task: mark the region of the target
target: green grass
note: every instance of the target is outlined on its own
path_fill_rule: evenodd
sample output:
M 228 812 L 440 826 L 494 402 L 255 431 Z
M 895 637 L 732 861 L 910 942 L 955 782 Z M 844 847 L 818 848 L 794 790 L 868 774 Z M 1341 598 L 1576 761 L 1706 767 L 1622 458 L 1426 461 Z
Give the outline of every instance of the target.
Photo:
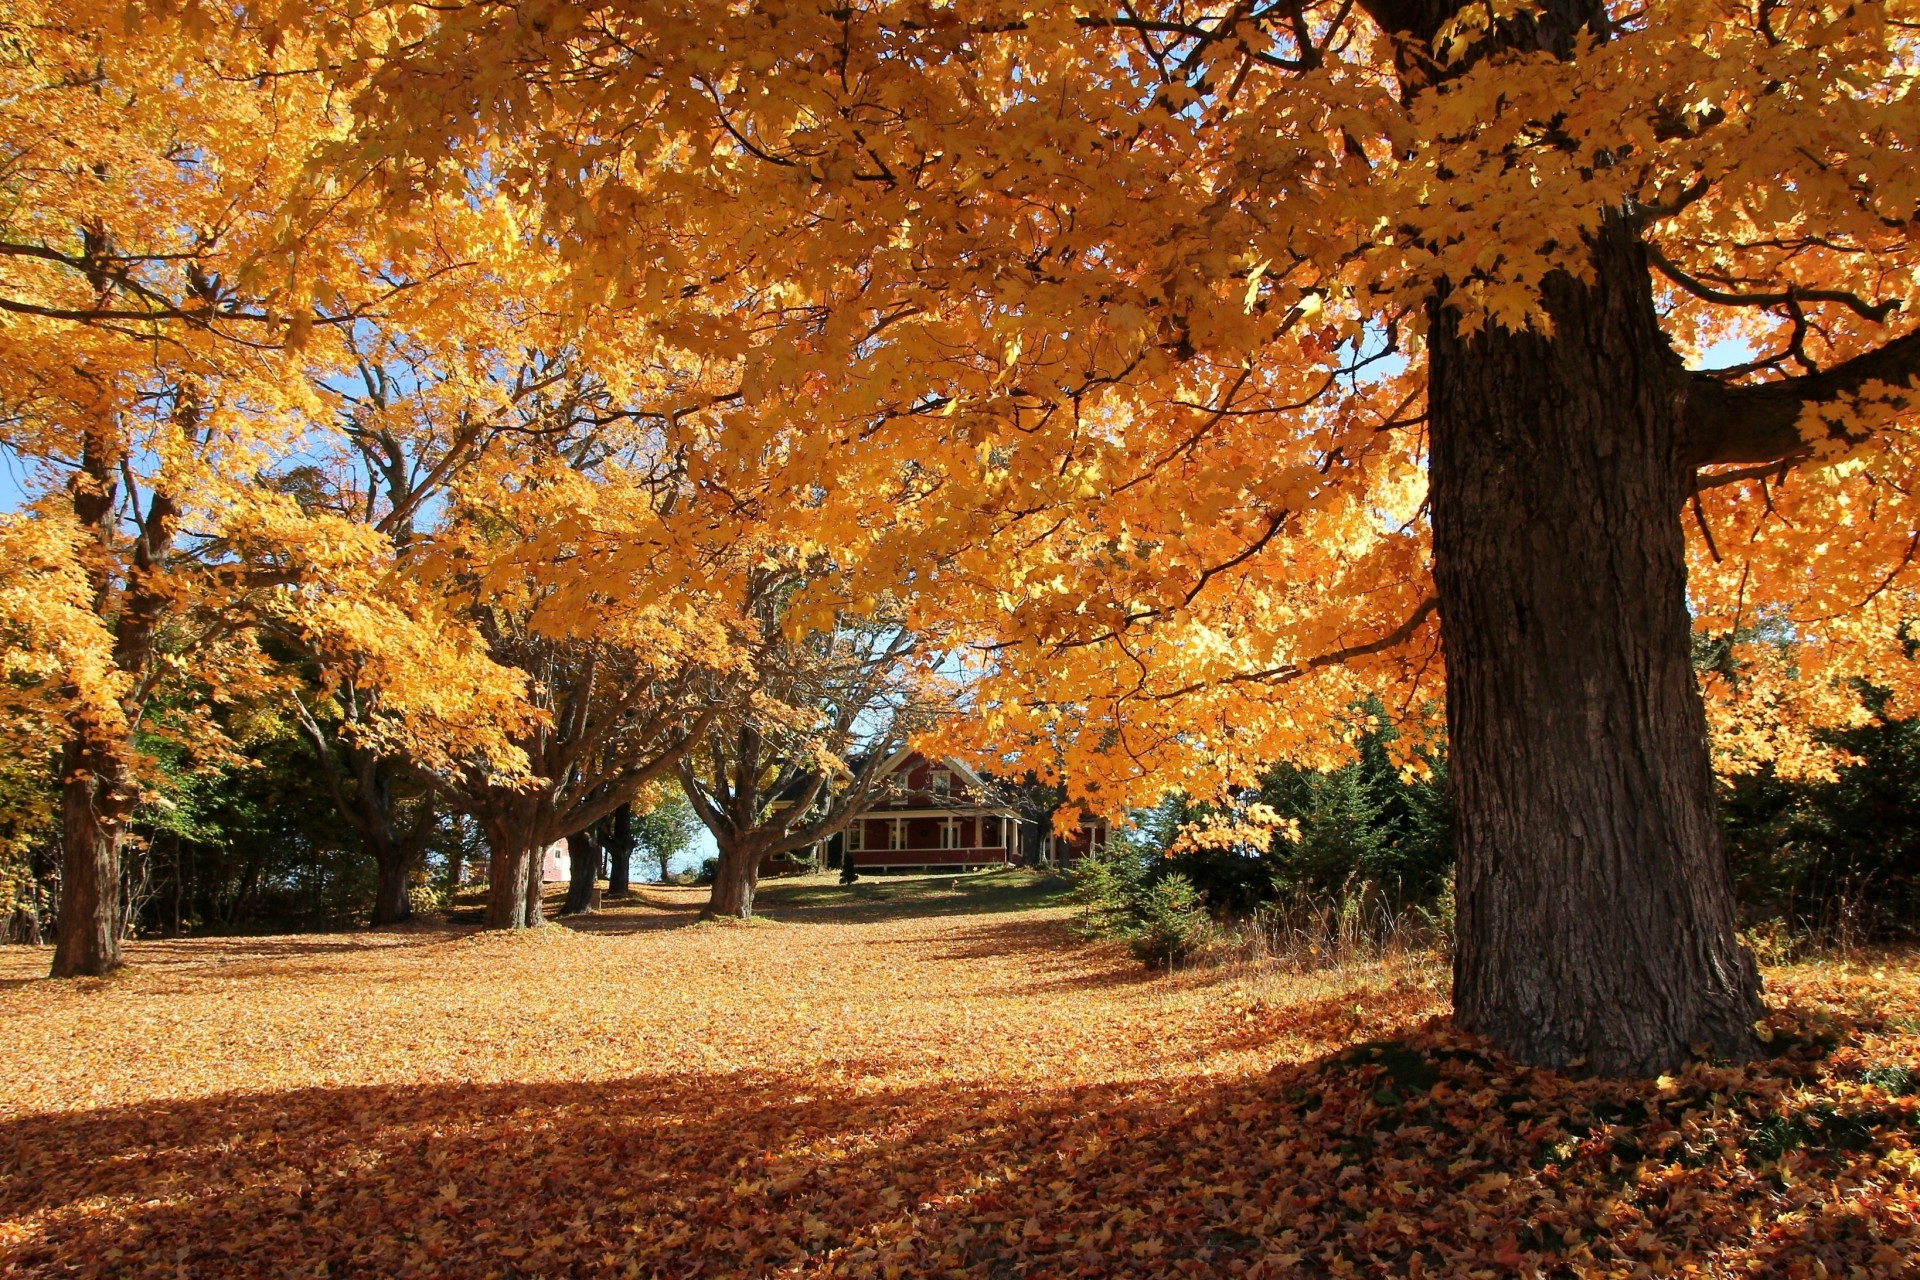
M 837 873 L 763 881 L 756 892 L 755 912 L 793 919 L 834 918 L 870 918 L 1011 912 L 1060 905 L 1070 883 L 1058 873 L 1020 869 L 1001 869 L 970 873 L 942 873 L 923 875 L 866 875 L 852 885 L 838 884 Z

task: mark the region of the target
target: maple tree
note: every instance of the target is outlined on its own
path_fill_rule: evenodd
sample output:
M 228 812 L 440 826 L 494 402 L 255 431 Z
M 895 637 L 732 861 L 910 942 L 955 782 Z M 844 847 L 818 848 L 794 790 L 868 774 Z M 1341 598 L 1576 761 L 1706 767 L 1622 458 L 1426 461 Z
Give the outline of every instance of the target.
M 549 239 L 580 325 L 697 362 L 731 387 L 671 405 L 695 485 L 749 458 L 787 533 L 835 547 L 872 591 L 911 583 L 909 625 L 966 617 L 995 625 L 981 731 L 1065 745 L 1065 776 L 1097 807 L 1147 801 L 1163 787 L 1241 784 L 1371 687 L 1413 696 L 1444 677 L 1461 846 L 1456 1016 L 1523 1059 L 1646 1071 L 1674 1064 L 1695 1042 L 1750 1053 L 1758 979 L 1736 938 L 1689 632 L 1739 634 L 1760 609 L 1782 611 L 1802 640 L 1789 670 L 1746 645 L 1744 679 L 1708 681 L 1716 729 L 1748 750 L 1794 748 L 1755 729 L 1773 686 L 1814 715 L 1853 715 L 1842 676 L 1867 672 L 1909 697 L 1900 626 L 1914 610 L 1908 390 L 1920 353 L 1906 327 L 1915 196 L 1904 69 L 1915 39 L 1904 5 L 1469 4 L 1432 0 L 1025 9 L 996 1 L 822 6 L 631 3 L 340 11 L 308 24 L 335 54 L 362 125 L 332 160 L 353 174 L 487 155 L 487 187 L 512 193 Z M 1720 369 L 1699 358 L 1734 345 L 1751 358 Z
M 797 570 L 783 570 L 776 562 L 747 576 L 741 614 L 749 630 L 747 657 L 752 669 L 750 696 L 708 722 L 678 763 L 678 776 L 693 811 L 713 836 L 718 853 L 707 917 L 749 918 L 764 861 L 823 843 L 872 805 L 892 763 L 914 735 L 930 728 L 943 698 L 922 667 L 926 643 L 885 611 L 859 619 L 839 618 L 825 629 L 790 637 L 785 626 L 794 598 L 821 585 Z
M 462 611 L 460 600 L 439 594 L 421 561 L 436 533 L 430 514 L 455 499 L 460 482 L 516 437 L 563 436 L 579 428 L 580 380 L 568 362 L 525 349 L 503 350 L 456 326 L 451 333 L 361 325 L 345 336 L 351 369 L 315 371 L 335 412 L 304 463 L 277 477 L 304 507 L 360 524 L 379 538 L 391 572 L 421 602 L 451 616 Z M 436 832 L 441 798 L 430 780 L 434 772 L 489 775 L 508 787 L 524 776 L 527 760 L 511 742 L 504 753 L 466 735 L 471 723 L 440 725 L 425 733 L 418 707 L 391 706 L 394 687 L 417 676 L 416 663 L 383 635 L 313 626 L 298 612 L 276 631 L 318 665 L 329 715 L 317 715 L 294 694 L 297 722 L 315 752 L 337 810 L 375 860 L 380 873 L 371 923 L 395 923 L 409 915 L 407 882 Z M 538 720 L 538 710 L 517 701 L 490 706 L 493 724 L 527 734 Z M 500 647 L 474 636 L 473 646 L 493 661 Z
M 632 855 L 638 842 L 634 829 L 634 806 L 628 803 L 615 810 L 605 835 L 608 870 L 608 895 L 613 896 L 623 895 L 631 891 Z M 661 879 L 665 880 L 667 873 L 663 864 Z
M 5 130 L 10 194 L 0 299 L 10 447 L 48 469 L 46 493 L 14 531 L 41 539 L 46 588 L 57 591 L 65 625 L 44 634 L 56 653 L 57 700 L 71 724 L 60 749 L 64 857 L 55 974 L 100 972 L 117 964 L 120 935 L 119 846 L 139 794 L 141 761 L 133 735 L 162 682 L 175 673 L 190 630 L 202 674 L 246 658 L 197 605 L 239 587 L 180 544 L 182 521 L 196 513 L 189 476 L 168 473 L 186 454 L 189 474 L 218 452 L 234 423 L 224 410 L 261 385 L 245 339 L 226 343 L 229 334 L 271 330 L 271 315 L 253 298 L 234 294 L 234 278 L 259 246 L 246 212 L 276 206 L 298 157 L 278 164 L 261 144 L 219 134 L 219 125 L 259 126 L 270 99 L 220 82 L 216 58 L 179 77 L 171 57 L 126 47 L 48 10 L 28 6 L 9 29 Z M 198 133 L 208 152 L 182 154 L 177 144 Z
M 516 614 L 491 604 L 483 621 L 495 659 L 527 672 L 534 705 L 545 713 L 512 739 L 526 757 L 530 777 L 503 773 L 485 759 L 430 774 L 434 786 L 450 804 L 479 821 L 490 851 L 488 926 L 511 929 L 540 923 L 540 853 L 553 842 L 584 831 L 635 798 L 650 783 L 668 774 L 715 713 L 705 667 L 681 662 L 688 633 L 699 634 L 691 619 L 630 618 L 617 639 L 563 641 L 540 637 L 535 609 Z
M 532 713 L 506 728 L 525 766 L 509 770 L 485 753 L 451 752 L 439 760 L 414 760 L 450 805 L 480 822 L 490 849 L 487 924 L 498 929 L 540 922 L 540 852 L 556 840 L 579 837 L 662 782 L 734 701 L 741 659 L 731 616 L 721 604 L 734 568 L 724 547 L 702 577 L 689 576 L 699 548 L 688 549 L 672 517 L 681 496 L 674 467 L 646 444 L 605 428 L 627 419 L 604 382 L 576 376 L 525 407 L 524 444 L 489 454 L 459 485 L 419 573 L 472 623 L 492 662 L 523 674 Z M 576 852 L 597 864 L 597 853 L 583 838 Z
M 370 923 L 376 925 L 400 923 L 412 915 L 408 891 L 413 875 L 423 865 L 427 849 L 438 832 L 440 815 L 437 795 L 417 780 L 404 759 L 334 731 L 298 701 L 298 725 L 313 751 L 335 809 L 375 861 L 378 877 Z M 338 691 L 343 725 L 363 720 L 362 696 L 347 679 Z
M 223 709 L 263 702 L 293 687 L 257 644 L 263 624 L 350 658 L 365 692 L 378 688 L 389 734 L 419 746 L 454 739 L 511 767 L 498 729 L 519 707 L 512 677 L 490 666 L 468 632 L 393 574 L 400 510 L 344 513 L 316 500 L 315 469 L 293 463 L 305 452 L 332 454 L 313 434 L 340 415 L 339 378 L 365 365 L 354 343 L 377 321 L 447 334 L 473 315 L 449 282 L 499 248 L 497 205 L 454 199 L 418 209 L 405 245 L 384 224 L 371 242 L 359 221 L 378 207 L 310 182 L 308 158 L 343 135 L 328 87 L 307 73 L 313 47 L 227 22 L 178 42 L 152 41 L 117 8 L 25 5 L 6 17 L 1 117 L 8 205 L 0 231 L 0 387 L 8 449 L 26 464 L 27 502 L 8 535 L 33 547 L 11 617 L 28 708 L 11 728 L 59 722 L 62 847 L 56 976 L 112 970 L 129 917 L 120 898 L 121 850 L 136 811 L 159 793 L 160 765 L 144 742 L 165 744 L 202 768 L 244 764 L 222 722 Z

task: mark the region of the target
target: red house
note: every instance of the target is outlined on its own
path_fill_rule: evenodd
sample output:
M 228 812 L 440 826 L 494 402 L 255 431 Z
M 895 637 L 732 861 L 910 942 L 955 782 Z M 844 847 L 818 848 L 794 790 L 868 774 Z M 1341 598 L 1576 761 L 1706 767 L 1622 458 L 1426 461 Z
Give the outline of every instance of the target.
M 1104 820 L 1082 812 L 1078 829 L 1067 835 L 1046 831 L 1046 855 L 1044 859 L 1047 865 L 1059 867 L 1070 866 L 1089 854 L 1104 849 L 1108 838 L 1108 828 Z
M 952 756 L 933 761 L 911 750 L 901 752 L 886 763 L 872 804 L 820 850 L 827 865 L 847 865 L 861 872 L 964 871 L 1021 863 L 1030 848 L 1038 860 L 1055 866 L 1074 861 L 1106 841 L 1106 823 L 1094 818 L 1083 818 L 1081 830 L 1072 837 L 1056 837 L 997 797 L 974 769 Z

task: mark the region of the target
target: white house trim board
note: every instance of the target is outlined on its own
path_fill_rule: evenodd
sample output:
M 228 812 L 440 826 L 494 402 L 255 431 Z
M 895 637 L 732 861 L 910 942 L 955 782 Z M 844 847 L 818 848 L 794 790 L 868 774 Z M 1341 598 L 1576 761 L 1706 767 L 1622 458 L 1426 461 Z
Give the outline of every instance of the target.
M 960 818 L 989 816 L 1002 818 L 1012 821 L 1022 821 L 1016 811 L 1004 808 L 961 807 L 953 808 L 913 809 L 909 810 L 873 809 L 864 811 L 861 816 L 851 821 L 892 819 L 897 818 Z
M 969 766 L 963 761 L 953 757 L 946 757 L 942 760 L 948 767 L 958 774 L 972 787 L 981 788 L 985 786 L 984 780 Z
M 916 753 L 912 747 L 903 747 L 897 751 L 883 763 L 878 776 L 881 780 L 889 777 L 909 758 Z

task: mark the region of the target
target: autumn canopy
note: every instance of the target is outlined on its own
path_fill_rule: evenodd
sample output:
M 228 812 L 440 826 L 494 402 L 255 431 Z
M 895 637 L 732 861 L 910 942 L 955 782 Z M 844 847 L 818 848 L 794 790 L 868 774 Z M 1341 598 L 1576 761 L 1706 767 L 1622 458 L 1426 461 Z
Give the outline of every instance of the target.
M 770 740 L 817 730 L 793 708 L 849 627 L 879 638 L 834 679 L 890 693 L 903 736 L 1007 755 L 1115 816 L 1168 792 L 1229 796 L 1273 760 L 1327 752 L 1324 728 L 1366 694 L 1410 720 L 1444 711 L 1459 845 L 1455 1020 L 1523 1060 L 1655 1072 L 1702 1042 L 1741 1055 L 1760 1011 L 1714 816 L 1714 770 L 1828 768 L 1813 730 L 1858 716 L 1858 678 L 1911 707 L 1920 501 L 1915 416 L 1920 9 L 1908 4 L 1365 0 L 1133 4 L 892 3 L 124 4 L 16 2 L 0 22 L 0 427 L 28 494 L 0 526 L 6 725 L 26 751 L 59 751 L 65 856 L 57 973 L 100 972 L 117 962 L 119 846 L 161 743 L 212 760 L 237 742 L 235 706 L 279 706 L 318 679 L 327 705 L 301 708 L 348 806 L 402 788 L 407 804 L 362 806 L 369 841 L 400 863 L 419 805 L 454 805 L 487 832 L 493 925 L 527 922 L 529 855 L 673 781 L 736 797 Z M 849 717 L 795 772 L 822 794 L 853 783 Z

